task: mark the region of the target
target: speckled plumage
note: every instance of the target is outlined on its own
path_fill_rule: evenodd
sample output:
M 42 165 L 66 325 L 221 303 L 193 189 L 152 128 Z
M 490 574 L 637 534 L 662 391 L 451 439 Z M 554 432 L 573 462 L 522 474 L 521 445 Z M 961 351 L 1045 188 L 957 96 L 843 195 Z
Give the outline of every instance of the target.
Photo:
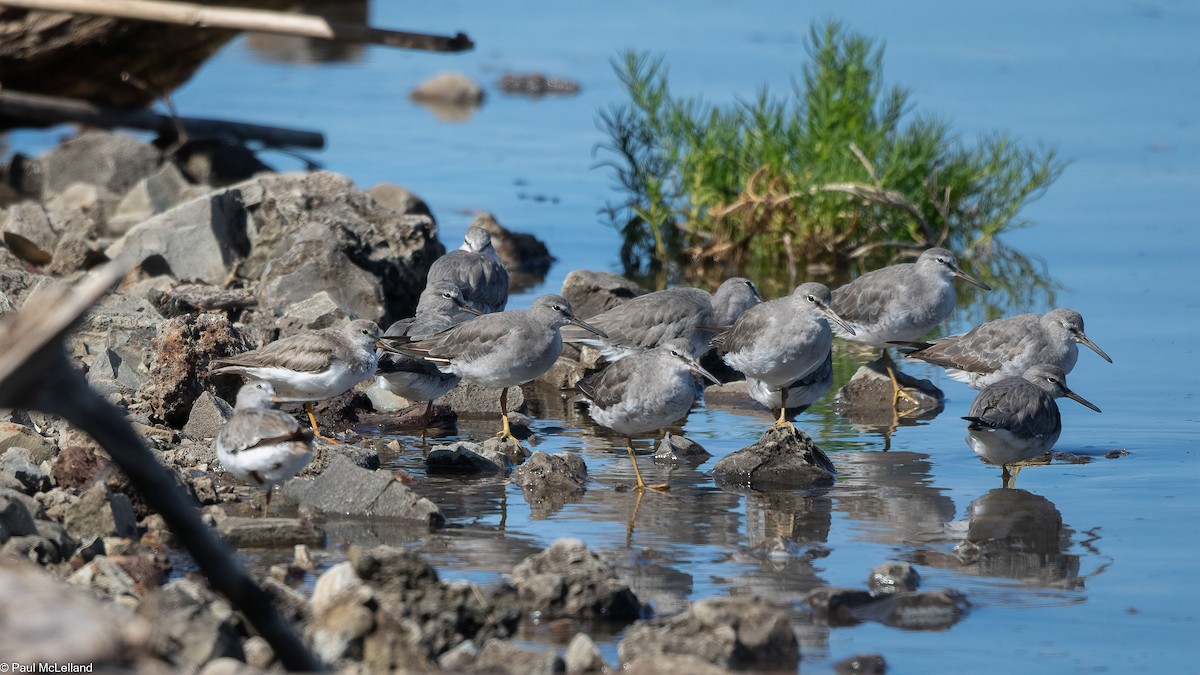
M 952 378 L 967 383 L 971 388 L 980 389 L 1008 377 L 1019 376 L 1032 366 L 1038 364 L 1056 365 L 1065 374 L 1070 373 L 1078 359 L 1078 344 L 1083 343 L 1111 363 L 1111 359 L 1085 335 L 1083 317 L 1073 309 L 1059 308 L 1043 314 L 1022 314 L 985 323 L 965 333 L 950 336 L 931 342 L 908 343 L 912 349 L 905 350 L 906 356 L 944 367 Z
M 1066 396 L 1098 412 L 1099 409 L 1067 388 L 1065 375 L 1056 365 L 1038 364 L 1029 368 L 1019 377 L 1007 377 L 984 388 L 976 398 L 965 420 L 969 421 L 967 442 L 974 452 L 988 462 L 1006 467 L 1015 463 L 1035 458 L 1047 452 L 1057 441 L 1061 432 L 1061 416 L 1055 399 Z

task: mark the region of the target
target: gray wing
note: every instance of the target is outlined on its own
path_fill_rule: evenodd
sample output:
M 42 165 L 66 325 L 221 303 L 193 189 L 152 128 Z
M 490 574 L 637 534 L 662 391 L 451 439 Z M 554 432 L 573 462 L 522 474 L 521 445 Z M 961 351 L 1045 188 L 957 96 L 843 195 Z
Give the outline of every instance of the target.
M 599 408 L 603 409 L 613 406 L 625 398 L 630 384 L 639 367 L 640 359 L 629 357 L 612 363 L 601 371 L 592 374 L 582 379 L 576 384 L 576 388 Z
M 464 299 L 475 308 L 485 312 L 495 312 L 503 310 L 508 298 L 509 278 L 507 270 L 498 262 L 485 254 L 469 251 L 455 250 L 447 253 L 433 263 L 430 268 L 427 279 L 428 284 L 438 281 L 450 281 L 458 285 L 463 291 Z
M 712 311 L 711 302 L 702 290 L 690 289 L 670 289 L 633 298 L 603 313 L 590 318 L 588 322 L 604 331 L 609 337 L 608 342 L 612 344 L 650 348 L 677 337 L 690 338 L 698 327 L 713 325 L 715 321 Z M 596 339 L 596 335 L 576 326 L 565 326 L 562 331 L 564 341 L 575 342 L 587 339 Z
M 965 419 L 982 428 L 1003 429 L 1023 438 L 1045 437 L 1061 430 L 1061 417 L 1052 396 L 1022 378 L 1012 376 L 987 387 L 978 395 Z
M 918 346 L 914 349 L 905 351 L 906 356 L 944 367 L 968 372 L 983 373 L 994 372 L 1026 350 L 1030 338 L 1036 338 L 1036 332 L 1039 328 L 1039 317 L 1035 314 L 1026 314 L 983 324 L 963 334 L 951 336 Z
M 219 367 L 213 373 L 241 372 L 244 367 L 280 367 L 299 372 L 319 372 L 327 369 L 334 358 L 334 345 L 327 335 L 319 332 L 295 335 L 273 342 L 261 348 L 223 359 L 216 359 L 211 363 Z
M 911 268 L 913 264 L 902 264 L 882 268 L 862 275 L 853 281 L 832 291 L 831 308 L 844 320 L 852 324 L 870 325 L 876 323 L 884 313 L 889 303 L 903 294 L 904 281 L 910 273 L 907 268 Z
M 217 442 L 225 447 L 232 455 L 262 446 L 294 441 L 306 444 L 313 439 L 312 429 L 301 428 L 296 420 L 282 411 L 271 409 L 239 410 L 218 433 Z M 304 449 L 298 446 L 297 453 L 303 453 Z
M 775 322 L 775 310 L 777 306 L 772 304 L 780 301 L 772 300 L 755 306 L 746 311 L 731 328 L 715 337 L 713 341 L 713 346 L 728 353 L 738 353 L 754 345 Z
M 394 346 L 405 354 L 437 363 L 447 363 L 456 359 L 476 360 L 492 352 L 497 342 L 513 334 L 521 324 L 512 320 L 525 315 L 522 311 L 484 315 L 423 339 L 415 340 L 405 337 L 392 339 Z

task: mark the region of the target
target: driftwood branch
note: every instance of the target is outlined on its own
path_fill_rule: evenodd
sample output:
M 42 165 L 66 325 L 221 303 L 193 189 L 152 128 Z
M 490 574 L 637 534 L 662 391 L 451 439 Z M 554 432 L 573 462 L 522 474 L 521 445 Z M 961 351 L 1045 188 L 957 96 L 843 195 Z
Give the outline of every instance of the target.
M 34 409 L 57 415 L 91 435 L 109 454 L 154 511 L 160 514 L 184 545 L 213 588 L 223 594 L 269 644 L 283 665 L 291 671 L 318 671 L 324 668 L 276 610 L 269 597 L 249 576 L 226 543 L 201 521 L 199 512 L 169 471 L 157 461 L 122 413 L 88 385 L 81 372 L 68 361 L 63 344 L 65 335 L 79 320 L 87 309 L 122 277 L 130 265 L 114 261 L 72 288 L 38 291 L 34 309 L 7 314 L 0 321 L 0 407 Z
M 242 143 L 253 141 L 274 147 L 298 147 L 318 149 L 324 148 L 325 136 L 319 132 L 205 118 L 183 117 L 175 118 L 145 109 L 127 109 L 100 105 L 77 100 L 5 90 L 0 90 L 0 116 L 23 120 L 41 124 L 76 123 L 105 128 L 117 127 L 153 131 L 167 137 L 175 137 L 178 133 L 177 123 L 190 137 L 212 137 L 229 139 Z
M 343 41 L 362 42 L 401 48 L 443 52 L 460 52 L 474 49 L 474 43 L 461 32 L 452 37 L 375 28 L 366 25 L 331 22 L 320 16 L 225 7 L 207 7 L 201 4 L 152 0 L 2 0 L 0 5 L 49 12 L 64 12 L 187 25 L 205 28 L 218 28 L 281 34 Z

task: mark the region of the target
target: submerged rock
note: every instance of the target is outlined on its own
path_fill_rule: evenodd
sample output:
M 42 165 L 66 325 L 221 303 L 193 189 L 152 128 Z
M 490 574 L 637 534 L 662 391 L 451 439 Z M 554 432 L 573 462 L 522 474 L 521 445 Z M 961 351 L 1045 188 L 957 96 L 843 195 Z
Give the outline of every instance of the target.
M 697 466 L 708 460 L 712 455 L 697 443 L 685 437 L 667 432 L 658 446 L 653 457 L 656 463 L 674 465 Z
M 927 419 L 941 412 L 944 407 L 944 393 L 928 380 L 914 378 L 897 369 L 897 380 L 918 401 L 916 405 L 902 397 L 893 406 L 893 390 L 891 382 L 880 360 L 876 360 L 860 367 L 851 379 L 836 392 L 833 406 L 842 415 L 859 424 L 890 424 L 893 412 L 899 412 L 904 418 L 917 419 Z
M 668 618 L 637 622 L 628 628 L 619 647 L 620 660 L 624 663 L 667 655 L 690 656 L 723 668 L 736 669 L 764 669 L 795 670 L 799 664 L 800 648 L 787 612 L 773 606 L 763 597 L 740 597 L 714 598 L 698 601 L 682 613 Z
M 525 500 L 531 506 L 533 518 L 543 518 L 560 509 L 567 503 L 580 499 L 584 493 L 587 476 L 587 469 L 584 461 L 578 454 L 566 452 L 552 455 L 541 452 L 536 452 L 513 473 L 513 482 L 522 487 Z
M 473 475 L 506 474 L 512 470 L 512 463 L 504 453 L 494 449 L 490 449 L 476 443 L 460 441 L 449 445 L 434 446 L 427 455 L 425 460 L 428 474 L 445 473 Z
M 858 654 L 835 662 L 832 666 L 836 675 L 885 675 L 887 671 L 886 661 L 882 655 L 874 654 Z
M 885 593 L 917 590 L 920 584 L 920 576 L 916 569 L 910 564 L 905 562 L 887 562 L 875 567 L 871 572 L 868 583 L 871 590 L 876 593 Z
M 832 463 L 808 435 L 798 429 L 782 426 L 771 428 L 754 444 L 726 456 L 713 467 L 713 477 L 719 483 L 729 483 L 761 490 L 780 489 L 791 489 L 832 485 L 836 471 Z
M 330 464 L 328 468 L 316 478 L 296 478 L 284 485 L 284 495 L 304 506 L 310 506 L 323 513 L 357 516 L 374 516 L 414 520 L 427 523 L 431 527 L 443 527 L 445 519 L 439 508 L 431 501 L 416 494 L 397 479 L 391 472 L 383 470 L 371 471 L 356 466 L 347 458 L 338 456 Z
M 964 617 L 970 607 L 970 603 L 962 593 L 952 589 L 927 592 L 910 591 L 875 593 L 854 589 L 822 588 L 811 592 L 805 600 L 816 612 L 818 616 L 834 626 L 846 626 L 868 621 L 874 621 L 888 626 L 913 630 L 940 630 L 948 628 Z
M 611 565 L 589 549 L 579 539 L 560 539 L 543 551 L 524 560 L 513 569 L 509 582 L 517 591 L 521 606 L 528 612 L 537 612 L 544 619 L 561 617 L 601 619 L 611 621 L 634 621 L 642 615 L 641 604 L 627 585 L 619 580 Z

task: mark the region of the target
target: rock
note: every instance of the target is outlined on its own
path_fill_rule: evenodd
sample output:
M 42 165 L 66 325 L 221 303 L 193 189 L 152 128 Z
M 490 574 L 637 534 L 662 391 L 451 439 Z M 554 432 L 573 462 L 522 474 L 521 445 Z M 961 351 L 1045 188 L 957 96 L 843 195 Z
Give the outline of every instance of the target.
M 573 389 L 578 382 L 586 375 L 586 370 L 579 361 L 568 356 L 561 356 L 549 370 L 535 381 L 524 386 L 535 386 L 535 394 L 529 398 L 548 398 L 555 395 L 560 395 L 563 390 Z
M 504 455 L 512 464 L 517 465 L 521 464 L 529 458 L 531 451 L 513 439 L 502 439 L 494 436 L 486 439 L 481 445 L 485 451 Z M 527 425 L 528 419 L 521 420 L 524 416 L 514 413 L 509 413 L 510 429 L 517 439 L 528 438 L 532 435 Z
M 799 663 L 800 649 L 787 612 L 773 606 L 766 598 L 746 596 L 711 598 L 696 602 L 683 613 L 668 618 L 637 622 L 628 628 L 618 649 L 622 663 L 665 655 L 691 656 L 720 667 L 732 669 L 773 669 L 794 671 Z
M 952 589 L 929 592 L 898 592 L 877 596 L 877 601 L 851 609 L 851 615 L 858 621 L 875 621 L 888 626 L 910 630 L 946 630 L 963 618 L 969 610 L 970 604 L 964 594 Z
M 815 610 L 817 616 L 826 621 L 832 626 L 840 626 L 853 625 L 859 621 L 854 618 L 854 609 L 874 602 L 876 598 L 872 593 L 863 590 L 828 587 L 822 587 L 812 591 L 805 597 L 805 601 Z
M 561 293 L 571 304 L 577 316 L 586 319 L 604 312 L 629 299 L 645 294 L 647 291 L 633 282 L 613 273 L 584 270 L 572 270 L 566 277 L 563 283 Z
M 344 658 L 362 658 L 362 641 L 375 627 L 374 609 L 375 601 L 373 592 L 355 576 L 349 562 L 344 562 L 329 569 L 318 578 L 312 599 L 313 617 L 306 630 L 316 656 L 328 663 L 334 663 Z
M 198 671 L 197 675 L 265 675 L 265 671 L 260 668 L 254 667 L 237 659 L 228 657 L 222 657 L 213 660 L 204 665 L 205 666 Z
M 471 382 L 463 381 L 440 399 L 444 404 L 449 405 L 460 418 L 475 418 L 488 417 L 495 418 L 500 408 L 499 401 L 501 390 L 486 388 Z M 523 410 L 525 405 L 525 397 L 520 387 L 513 387 L 508 389 L 507 410 L 510 412 Z
M 173 318 L 186 314 L 198 314 L 212 312 L 224 312 L 233 313 L 256 304 L 252 291 L 242 289 L 226 289 L 221 287 L 203 284 L 181 284 L 166 291 L 156 288 L 149 289 L 145 297 L 164 318 Z
M 604 661 L 599 649 L 590 636 L 585 633 L 577 633 L 570 641 L 565 652 L 564 663 L 567 675 L 577 675 L 587 673 L 608 673 L 611 669 Z
M 667 432 L 658 446 L 653 457 L 656 463 L 675 465 L 697 466 L 705 462 L 711 457 L 710 453 L 697 443 L 680 435 L 675 435 Z
M 461 73 L 440 73 L 420 84 L 410 92 L 409 97 L 414 101 L 455 106 L 470 107 L 478 106 L 484 100 L 484 93 L 481 87 L 467 76 Z
M 438 529 L 446 523 L 443 514 L 433 502 L 417 495 L 399 481 L 388 471 L 371 471 L 360 468 L 344 457 L 336 457 L 324 472 L 314 479 L 297 478 L 284 485 L 284 494 L 302 505 L 310 506 L 322 512 L 346 515 L 387 517 L 420 521 Z
M 52 459 L 57 453 L 57 447 L 34 430 L 28 426 L 11 422 L 0 422 L 0 453 L 4 453 L 13 448 L 21 448 L 29 451 L 30 461 L 36 464 Z
M 108 213 L 115 207 L 118 200 L 118 196 L 104 188 L 83 182 L 74 182 L 65 189 L 44 202 L 47 211 L 51 213 L 62 213 L 73 212 L 90 216 L 94 220 L 100 222 L 106 221 Z
M 438 573 L 420 554 L 410 550 L 386 546 L 380 546 L 372 548 L 351 547 L 348 557 L 355 575 L 360 579 L 381 592 L 391 594 L 400 594 L 408 590 L 425 589 L 439 585 Z
M 526 233 L 510 231 L 502 226 L 491 213 L 483 212 L 476 216 L 471 225 L 487 230 L 491 235 L 492 244 L 501 262 L 510 273 L 515 275 L 524 274 L 539 278 L 544 277 L 555 260 L 544 243 L 534 236 Z
M 67 141 L 41 158 L 43 174 L 42 197 L 50 197 L 65 190 L 77 182 L 93 185 L 118 195 L 125 193 L 139 181 L 153 173 L 158 168 L 162 154 L 151 145 L 143 143 L 132 136 L 101 131 L 88 131 Z
M 151 370 L 155 380 L 146 393 L 151 405 L 154 417 L 172 428 L 181 428 L 188 422 L 195 403 L 206 390 L 225 400 L 235 400 L 236 390 L 242 383 L 241 378 L 231 377 L 208 379 L 209 364 L 213 359 L 231 356 L 253 348 L 243 331 L 233 325 L 227 317 L 215 314 L 183 315 L 161 323 L 151 344 L 153 351 Z
M 226 402 L 207 391 L 203 391 L 192 405 L 188 420 L 181 432 L 189 438 L 209 440 L 214 439 L 218 433 L 225 425 L 233 414 L 233 408 Z
M 263 589 L 272 599 L 275 605 L 280 611 L 284 618 L 295 623 L 304 623 L 311 617 L 311 605 L 307 597 L 284 581 L 269 576 L 262 579 L 260 583 Z
M 579 539 L 560 539 L 540 553 L 531 556 L 515 566 L 508 582 L 517 590 L 520 604 L 526 611 L 539 613 L 542 619 L 565 617 L 576 619 L 601 619 L 611 621 L 634 621 L 642 615 L 640 603 L 629 587 L 618 579 L 611 565 L 591 551 Z
M 24 448 L 9 448 L 0 457 L 0 472 L 13 477 L 19 482 L 22 487 L 21 491 L 29 495 L 47 491 L 51 488 L 51 477 L 32 462 L 32 452 Z
M 271 666 L 274 660 L 274 653 L 269 644 L 265 639 L 260 636 L 253 636 L 243 641 L 243 648 L 246 658 L 246 665 L 263 670 L 268 670 Z
M 885 675 L 887 671 L 886 661 L 882 655 L 874 654 L 858 654 L 838 661 L 832 664 L 834 671 L 837 675 Z
M 88 589 L 100 596 L 112 599 L 126 607 L 131 608 L 138 606 L 142 599 L 157 587 L 160 582 L 161 572 L 149 555 L 121 556 L 97 555 L 66 579 L 69 584 Z
M 138 609 L 138 613 L 154 626 L 152 640 L 158 648 L 159 653 L 170 654 L 179 666 L 196 669 L 218 658 L 244 659 L 233 610 L 224 599 L 218 597 L 204 585 L 187 577 L 170 582 L 146 598 Z
M 319 546 L 324 543 L 324 533 L 311 522 L 294 518 L 226 517 L 218 520 L 218 531 L 234 548 L 277 548 L 290 547 L 299 544 Z
M 241 269 L 246 278 L 260 279 L 258 297 L 271 299 L 264 307 L 270 314 L 324 290 L 360 319 L 371 319 L 384 326 L 401 317 L 412 316 L 430 264 L 446 250 L 437 239 L 436 225 L 428 215 L 399 215 L 356 187 L 347 177 L 328 172 L 269 175 L 239 184 L 251 218 L 251 253 Z M 279 279 L 288 278 L 287 289 Z
M 51 263 L 43 268 L 44 273 L 55 276 L 66 276 L 76 272 L 92 268 L 107 261 L 103 251 L 105 242 L 96 238 L 97 229 L 90 217 L 80 212 L 70 212 L 62 216 L 63 221 L 56 224 L 62 234 L 52 254 Z M 56 220 L 56 214 L 52 213 L 52 221 Z
M 568 503 L 580 499 L 584 493 L 587 476 L 587 469 L 584 461 L 578 454 L 567 452 L 551 455 L 541 452 L 536 452 L 513 473 L 513 482 L 522 487 L 524 496 L 531 508 L 533 517 L 539 519 L 547 517 Z
M 505 93 L 537 97 L 554 94 L 561 95 L 570 95 L 577 94 L 580 90 L 580 84 L 566 78 L 550 77 L 540 73 L 524 73 L 522 74 L 506 74 L 501 77 L 498 83 L 499 89 Z
M 54 564 L 62 560 L 61 553 L 52 541 L 37 535 L 27 535 L 23 536 L 11 537 L 0 546 L 0 556 L 7 556 L 15 559 L 22 558 L 41 565 Z
M 381 464 L 380 454 L 376 448 L 361 443 L 355 444 L 344 443 L 339 445 L 331 444 L 318 440 L 313 445 L 313 458 L 307 467 L 297 475 L 304 477 L 316 477 L 325 472 L 333 461 L 340 457 L 349 460 L 353 465 L 366 470 L 375 470 L 380 468 Z
M 766 432 L 757 443 L 730 454 L 718 462 L 712 469 L 713 478 L 720 483 L 730 483 L 761 490 L 778 489 L 793 489 L 832 485 L 836 471 L 829 459 L 803 431 L 789 427 L 773 427 Z
M 66 510 L 63 523 L 74 538 L 83 539 L 94 536 L 113 536 L 137 539 L 137 521 L 130 499 L 123 494 L 112 492 L 104 483 L 97 483 L 83 493 L 80 499 Z
M 565 663 L 555 652 L 526 648 L 507 640 L 492 639 L 486 642 L 471 670 L 478 672 L 500 672 L 515 675 L 554 675 L 566 672 Z
M 466 672 L 477 659 L 480 651 L 478 645 L 472 640 L 465 640 L 438 657 L 437 665 L 444 671 L 455 672 Z
M 432 217 L 432 213 L 427 205 L 419 196 L 400 186 L 387 183 L 380 183 L 366 190 L 379 204 L 393 210 L 402 215 L 418 215 Z
M 426 456 L 425 461 L 428 473 L 433 474 L 445 473 L 475 475 L 508 474 L 512 469 L 512 462 L 503 453 L 493 449 L 485 449 L 481 444 L 460 441 L 449 445 L 434 446 Z
M 875 423 L 877 418 L 883 423 L 882 419 L 885 413 L 889 424 L 893 413 L 892 390 L 891 381 L 880 361 L 876 360 L 860 367 L 852 378 L 835 393 L 834 408 L 842 415 L 865 424 Z M 917 379 L 897 370 L 897 379 L 902 386 L 916 391 L 908 391 L 920 402 L 917 406 L 901 396 L 894 409 L 909 419 L 915 415 L 935 415 L 944 409 L 944 393 L 927 380 Z
M 285 307 L 278 323 L 282 335 L 290 335 L 306 330 L 313 330 L 337 326 L 353 319 L 352 312 L 332 297 L 328 291 L 321 291 L 310 297 Z
M 886 562 L 874 568 L 871 572 L 868 582 L 871 591 L 875 593 L 889 593 L 903 591 L 915 591 L 920 585 L 920 576 L 916 569 L 910 564 L 905 562 Z
M 125 195 L 116 206 L 112 214 L 107 220 L 107 233 L 119 235 L 126 232 L 132 227 L 155 215 L 165 212 L 179 203 L 181 197 L 190 184 L 176 165 L 171 162 L 165 162 L 153 173 L 136 183 Z
M 621 671 L 622 675 L 657 675 L 661 673 L 685 673 L 689 675 L 728 675 L 729 670 L 714 665 L 693 656 L 676 654 L 659 654 L 652 656 L 641 656 L 625 664 Z
M 141 391 L 149 380 L 148 374 L 140 369 L 137 363 L 127 363 L 121 354 L 110 348 L 106 348 L 91 360 L 86 377 L 87 382 L 95 389 L 105 395 L 116 393 L 133 393 Z
M 34 514 L 37 508 L 31 509 L 26 496 L 13 490 L 5 489 L 0 489 L 0 542 L 6 541 L 12 537 L 18 537 L 38 534 L 38 529 L 34 521 Z
M 212 193 L 190 200 L 152 217 L 135 226 L 104 251 L 110 259 L 122 258 L 142 261 L 153 256 L 163 261 L 172 277 L 182 280 L 195 280 L 218 285 L 223 283 L 237 261 L 249 254 L 249 241 L 246 230 L 246 216 L 240 192 L 231 189 Z
M 102 602 L 85 592 L 67 585 L 35 566 L 0 555 L 0 611 L 4 616 L 4 630 L 0 632 L 0 652 L 7 663 L 91 663 L 96 672 L 125 669 L 148 653 L 145 637 L 151 631 L 146 622 L 112 603 Z
M 44 265 L 50 263 L 60 235 L 51 227 L 50 220 L 43 206 L 38 202 L 25 201 L 14 205 L 6 211 L 2 229 L 3 242 L 16 256 L 29 263 L 36 265 Z

